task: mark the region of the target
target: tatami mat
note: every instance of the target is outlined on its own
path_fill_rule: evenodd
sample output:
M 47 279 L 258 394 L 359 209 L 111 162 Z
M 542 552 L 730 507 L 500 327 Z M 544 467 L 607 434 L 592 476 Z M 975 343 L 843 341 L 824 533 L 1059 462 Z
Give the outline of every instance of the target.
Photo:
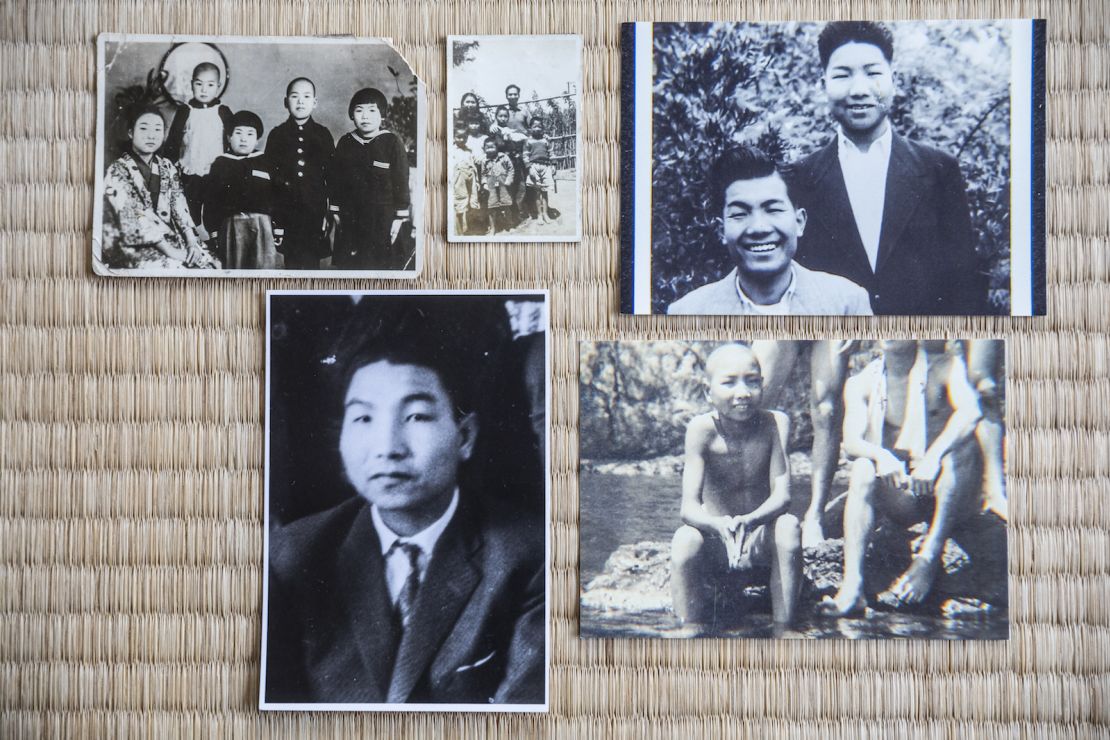
M 388 2 L 136 2 L 7 2 L 0 11 L 0 537 L 0 737 L 558 737 L 1039 738 L 1107 736 L 1110 717 L 1110 293 L 1110 2 L 991 2 L 527 2 L 392 0 Z M 367 281 L 106 279 L 91 275 L 89 252 L 95 121 L 95 35 L 100 32 L 391 35 L 429 86 L 426 277 L 406 288 L 551 288 L 553 336 L 552 638 L 549 715 L 260 714 L 257 707 L 261 605 L 264 317 L 265 288 L 381 288 L 397 284 Z M 889 333 L 938 336 L 1006 336 L 1010 341 L 1011 640 L 1002 643 L 866 642 L 583 641 L 577 638 L 577 340 L 584 338 L 736 337 L 738 328 L 759 337 L 872 336 Z M 861 320 L 634 318 L 618 317 L 618 23 L 623 20 L 828 18 L 849 16 L 878 18 L 1028 16 L 1048 18 L 1048 318 Z M 581 33 L 584 37 L 584 238 L 580 245 L 444 245 L 444 38 L 448 33 Z

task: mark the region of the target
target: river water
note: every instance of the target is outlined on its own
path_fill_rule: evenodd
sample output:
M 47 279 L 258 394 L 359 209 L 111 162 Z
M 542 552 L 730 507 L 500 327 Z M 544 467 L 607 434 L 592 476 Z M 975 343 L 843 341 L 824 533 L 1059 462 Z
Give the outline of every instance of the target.
M 727 628 L 710 635 L 696 634 L 679 624 L 669 609 L 621 610 L 613 607 L 602 609 L 584 605 L 580 613 L 582 636 L 587 637 L 728 637 L 769 638 L 774 636 L 824 638 L 1007 639 L 1009 629 L 1008 614 L 1004 608 L 953 619 L 942 616 L 936 605 L 918 613 L 871 611 L 861 618 L 839 619 L 817 615 L 808 603 L 792 633 L 777 636 L 772 627 L 767 599 L 757 597 L 752 599 L 744 617 L 737 619 Z M 607 558 L 620 546 L 644 542 L 669 542 L 679 523 L 681 477 L 677 475 L 621 475 L 583 471 L 580 476 L 580 578 L 583 586 L 603 572 Z M 794 480 L 795 490 L 808 490 L 809 480 Z

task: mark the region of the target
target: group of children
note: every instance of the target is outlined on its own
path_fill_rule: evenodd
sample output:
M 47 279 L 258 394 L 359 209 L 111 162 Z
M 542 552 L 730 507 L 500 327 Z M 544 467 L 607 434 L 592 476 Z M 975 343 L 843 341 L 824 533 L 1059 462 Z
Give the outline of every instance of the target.
M 154 104 L 133 105 L 127 113 L 128 150 L 108 168 L 105 179 L 104 258 L 110 268 L 319 269 L 322 260 L 331 257 L 333 267 L 345 269 L 404 269 L 412 258 L 407 239 L 399 238 L 407 223 L 411 234 L 408 154 L 400 137 L 383 127 L 389 106 L 382 91 L 363 88 L 352 96 L 347 113 L 355 128 L 335 142 L 330 131 L 311 117 L 318 101 L 314 81 L 302 76 L 287 83 L 284 104 L 290 117 L 272 130 L 263 151 L 258 148 L 265 132 L 261 117 L 249 110 L 234 112 L 221 103 L 221 71 L 214 63 L 199 63 L 192 73 L 192 100 L 178 106 L 167 134 L 162 110 Z
M 471 92 L 464 95 L 455 123 L 449 161 L 455 233 L 459 235 L 494 234 L 503 233 L 529 220 L 542 224 L 550 223 L 549 197 L 555 188 L 555 167 L 551 142 L 545 132 L 543 119 L 530 115 L 514 103 L 519 97 L 519 89 L 514 85 L 506 89 L 506 97 L 511 102 L 497 107 L 493 123 L 480 110 L 477 97 Z
M 883 341 L 869 364 L 844 383 L 843 449 L 850 459 L 850 480 L 844 511 L 844 564 L 839 592 L 818 604 L 818 611 L 833 618 L 866 614 L 869 593 L 891 609 L 922 604 L 932 593 L 948 539 L 955 540 L 986 579 L 977 596 L 987 603 L 1005 601 L 1006 570 L 1005 524 L 1008 514 L 1002 480 L 1003 439 L 1000 407 L 1001 343 L 985 340 L 958 343 L 911 341 Z M 764 409 L 764 375 L 758 347 L 729 343 L 716 349 L 706 361 L 708 412 L 692 418 L 686 429 L 680 526 L 672 538 L 671 583 L 675 615 L 689 626 L 716 631 L 735 623 L 744 587 L 768 583 L 773 621 L 783 634 L 796 622 L 803 563 L 802 526 L 791 500 L 789 465 L 785 452 L 789 423 L 785 413 Z M 865 560 L 880 514 L 900 527 L 927 525 L 905 570 L 891 582 L 865 588 Z

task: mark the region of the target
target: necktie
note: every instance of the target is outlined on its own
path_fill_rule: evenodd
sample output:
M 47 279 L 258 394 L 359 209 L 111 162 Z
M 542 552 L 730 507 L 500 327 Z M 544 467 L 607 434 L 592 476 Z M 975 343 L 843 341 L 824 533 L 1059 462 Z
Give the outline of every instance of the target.
M 407 557 L 410 567 L 410 571 L 399 594 L 397 606 L 402 628 L 407 627 L 414 608 L 417 593 L 420 583 L 419 557 L 422 551 L 419 546 L 410 542 L 404 542 L 397 540 L 391 549 L 400 551 Z

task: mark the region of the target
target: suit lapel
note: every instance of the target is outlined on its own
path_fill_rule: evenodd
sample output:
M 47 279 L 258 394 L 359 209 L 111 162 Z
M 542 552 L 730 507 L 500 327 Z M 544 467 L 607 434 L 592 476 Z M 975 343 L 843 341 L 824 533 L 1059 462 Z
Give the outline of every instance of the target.
M 896 249 L 903 231 L 922 198 L 924 189 L 921 180 L 925 173 L 903 138 L 893 133 L 891 144 L 891 151 L 888 169 L 876 272 L 880 270 Z
M 455 625 L 458 618 L 482 576 L 473 559 L 481 546 L 479 530 L 462 500 L 454 518 L 435 547 L 424 579 L 417 597 L 414 611 L 399 647 L 388 694 L 389 703 L 406 702 L 417 682 L 427 669 L 436 653 Z
M 838 142 L 836 138 L 821 151 L 815 170 L 815 184 L 814 197 L 821 199 L 823 209 L 827 216 L 828 243 L 840 252 L 846 263 L 854 265 L 849 272 L 866 274 L 872 272 L 854 217 L 838 155 Z
M 379 539 L 373 525 L 370 505 L 361 507 L 346 539 L 339 548 L 338 561 L 344 568 L 345 577 L 337 597 L 342 599 L 342 615 L 347 621 L 348 629 L 336 633 L 351 635 L 359 658 L 364 665 L 372 686 L 374 699 L 380 701 L 385 695 L 392 663 L 394 645 L 396 641 L 392 605 L 384 575 L 384 565 Z

